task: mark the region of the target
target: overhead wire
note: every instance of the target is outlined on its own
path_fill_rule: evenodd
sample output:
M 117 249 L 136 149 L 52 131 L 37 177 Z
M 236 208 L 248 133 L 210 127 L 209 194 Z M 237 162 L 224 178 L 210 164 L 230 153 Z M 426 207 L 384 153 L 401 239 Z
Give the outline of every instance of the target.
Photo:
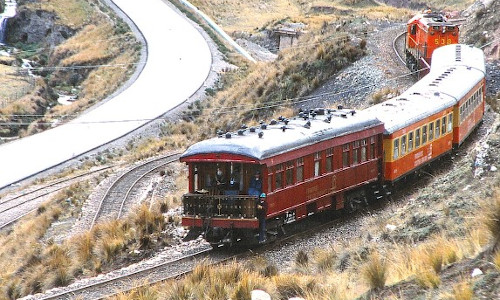
M 358 88 L 336 92 L 328 92 L 319 94 L 312 96 L 305 96 L 278 100 L 266 103 L 265 105 L 261 105 L 249 108 L 245 104 L 215 108 L 212 108 L 213 111 L 220 109 L 226 110 L 224 111 L 215 113 L 219 115 L 229 113 L 240 108 L 245 107 L 247 112 L 256 111 L 283 106 L 289 106 L 316 100 L 322 97 L 339 95 L 346 93 L 359 91 L 377 85 L 375 84 L 370 84 Z M 154 120 L 159 118 L 147 118 L 143 119 L 135 119 L 113 120 L 105 120 L 90 122 L 77 122 L 73 121 L 72 124 L 89 124 L 108 123 L 131 122 L 146 122 Z M 14 118 L 17 117 L 21 118 L 26 117 L 50 117 L 59 120 L 58 118 L 63 119 L 69 117 L 75 117 L 79 116 L 75 114 L 47 116 L 45 115 L 29 114 L 31 115 L 4 115 L 2 116 Z M 392 81 L 413 75 L 421 70 L 407 73 L 388 79 L 388 81 Z M 11 125 L 16 126 L 32 124 L 28 122 L 0 122 L 0 125 Z M 44 125 L 53 125 L 53 122 L 37 122 L 37 124 Z

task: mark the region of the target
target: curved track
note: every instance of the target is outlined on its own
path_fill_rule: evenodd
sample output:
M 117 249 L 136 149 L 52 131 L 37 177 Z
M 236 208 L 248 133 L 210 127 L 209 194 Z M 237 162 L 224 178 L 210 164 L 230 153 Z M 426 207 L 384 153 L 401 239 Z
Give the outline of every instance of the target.
M 101 172 L 111 169 L 116 166 L 113 165 L 104 167 L 67 178 L 61 179 L 53 182 L 22 193 L 11 197 L 6 197 L 0 200 L 0 230 L 11 225 L 24 216 L 36 210 L 43 200 L 44 197 L 59 191 L 67 187 L 76 182 L 84 180 Z
M 98 222 L 96 221 L 106 218 L 120 218 L 124 213 L 125 209 L 133 204 L 133 199 L 137 198 L 137 197 L 141 191 L 140 187 L 150 182 L 155 172 L 166 165 L 175 162 L 179 159 L 180 153 L 175 153 L 156 158 L 134 167 L 123 174 L 116 179 L 107 190 L 99 203 L 97 211 L 93 219 L 91 226 L 92 227 Z
M 406 67 L 406 63 L 404 58 L 405 56 L 404 48 L 405 50 L 405 44 L 406 32 L 403 32 L 394 38 L 392 47 L 394 52 L 397 57 L 399 62 Z

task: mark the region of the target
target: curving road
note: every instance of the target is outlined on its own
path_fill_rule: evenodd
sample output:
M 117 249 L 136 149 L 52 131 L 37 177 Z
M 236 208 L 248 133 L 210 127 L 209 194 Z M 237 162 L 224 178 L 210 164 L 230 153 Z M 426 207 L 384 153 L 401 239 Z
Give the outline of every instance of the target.
M 147 43 L 147 63 L 135 82 L 128 88 L 113 98 L 82 116 L 66 124 L 44 132 L 5 144 L 0 146 L 0 189 L 66 161 L 116 139 L 145 124 L 150 120 L 158 117 L 187 99 L 202 85 L 209 73 L 211 64 L 211 54 L 208 46 L 201 34 L 186 21 L 161 0 L 144 0 L 140 2 L 129 0 L 112 0 L 133 21 L 143 35 Z

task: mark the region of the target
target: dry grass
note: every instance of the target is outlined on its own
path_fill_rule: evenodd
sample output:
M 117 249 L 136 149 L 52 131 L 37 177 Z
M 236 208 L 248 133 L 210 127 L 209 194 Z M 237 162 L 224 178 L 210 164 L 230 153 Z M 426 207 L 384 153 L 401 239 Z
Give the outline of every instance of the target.
M 457 300 L 470 300 L 474 299 L 474 294 L 473 289 L 470 282 L 466 281 L 463 281 L 453 286 L 453 295 L 452 299 Z
M 379 253 L 373 253 L 368 260 L 368 261 L 362 270 L 363 277 L 368 283 L 371 289 L 379 289 L 384 287 L 388 276 L 388 267 L 386 262 Z
M 52 12 L 59 16 L 58 21 L 62 25 L 68 26 L 74 28 L 79 28 L 88 22 L 95 16 L 96 12 L 91 6 L 98 2 L 94 0 L 91 1 L 79 0 L 52 0 L 48 1 L 40 1 L 36 3 L 27 4 L 27 8 L 44 10 Z
M 491 237 L 492 243 L 492 251 L 496 251 L 500 250 L 500 196 L 496 195 L 484 208 L 485 214 L 485 225 L 488 230 Z

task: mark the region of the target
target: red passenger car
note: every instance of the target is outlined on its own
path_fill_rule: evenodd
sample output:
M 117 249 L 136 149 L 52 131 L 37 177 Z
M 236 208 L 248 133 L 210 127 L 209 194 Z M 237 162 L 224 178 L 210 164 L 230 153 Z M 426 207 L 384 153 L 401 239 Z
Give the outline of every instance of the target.
M 206 239 L 213 244 L 231 244 L 237 242 L 256 243 L 259 226 L 256 208 L 256 202 L 260 193 L 265 193 L 267 202 L 266 227 L 268 237 L 272 237 L 283 225 L 327 209 L 342 209 L 345 205 L 354 206 L 359 202 L 366 200 L 368 183 L 380 181 L 383 124 L 375 117 L 360 112 L 342 109 L 332 110 L 318 109 L 310 112 L 304 112 L 292 119 L 282 118 L 256 128 L 243 128 L 236 133 L 228 133 L 192 145 L 181 157 L 181 161 L 187 163 L 189 170 L 189 192 L 183 196 L 184 212 L 182 224 L 197 232 L 203 233 Z M 258 171 L 262 178 L 261 190 L 255 191 L 252 185 L 252 178 Z
M 432 13 L 428 13 L 418 14 L 407 23 L 406 46 L 406 64 L 410 70 L 414 71 L 423 70 L 418 74 L 421 76 L 426 75 L 431 64 L 432 53 L 435 49 L 444 45 L 455 44 L 459 43 L 459 29 L 458 25 L 449 22 L 445 15 L 441 13 Z

